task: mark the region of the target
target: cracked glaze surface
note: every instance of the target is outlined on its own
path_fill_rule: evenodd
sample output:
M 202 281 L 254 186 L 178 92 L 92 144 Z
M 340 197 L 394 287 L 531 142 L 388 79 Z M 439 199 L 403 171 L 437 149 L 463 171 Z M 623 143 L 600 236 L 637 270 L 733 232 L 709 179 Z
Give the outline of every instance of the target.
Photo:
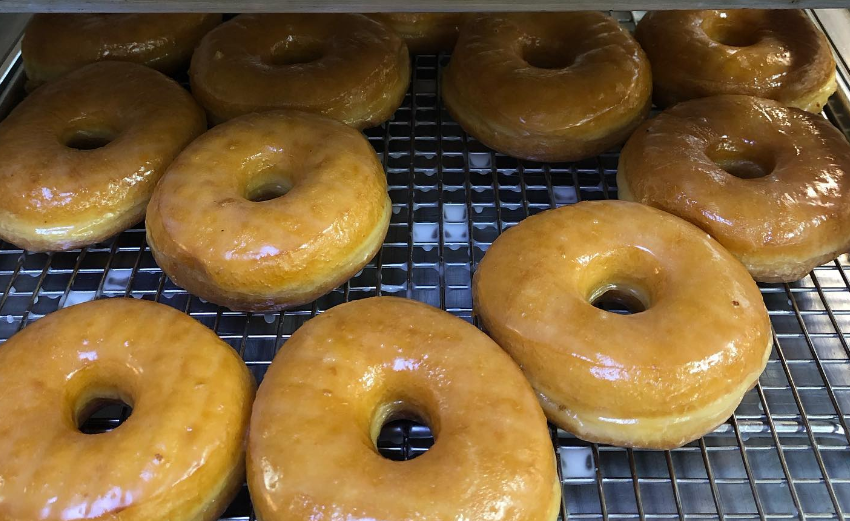
M 265 376 L 253 410 L 248 449 L 248 482 L 258 518 L 264 521 L 425 520 L 479 520 L 554 521 L 559 511 L 560 487 L 546 421 L 525 378 L 508 356 L 475 327 L 435 308 L 414 301 L 390 297 L 378 297 L 342 304 L 305 323 L 282 347 Z M 384 459 L 374 445 L 383 422 L 399 415 L 419 417 L 429 424 L 435 435 L 435 445 L 415 459 L 401 462 Z
M 649 112 L 651 83 L 649 63 L 635 39 L 610 16 L 596 12 L 520 13 L 480 15 L 465 25 L 443 77 L 443 98 L 447 109 L 466 131 L 490 147 L 515 157 L 544 161 L 569 161 L 594 156 L 623 141 Z
M 245 438 L 254 391 L 254 380 L 235 351 L 205 327 L 189 317 L 165 305 L 131 299 L 106 299 L 72 306 L 37 320 L 0 347 L 0 485 L 0 520 L 158 520 L 216 520 L 242 484 Z M 83 410 L 95 399 L 120 399 L 134 407 L 131 416 L 113 431 L 94 435 L 83 434 L 76 428 Z
M 196 46 L 204 34 L 221 22 L 221 14 L 119 14 L 63 13 L 59 14 L 35 14 L 28 25 L 22 44 L 22 56 L 30 88 L 51 80 L 87 64 L 103 60 L 130 61 L 148 66 L 167 74 L 175 74 L 188 64 Z
M 378 125 L 391 117 L 402 102 L 410 80 L 410 59 L 404 41 L 385 25 L 363 15 L 353 14 L 245 14 L 228 21 L 209 33 L 202 41 L 191 60 L 190 79 L 193 93 L 216 123 L 250 112 L 288 108 L 323 114 L 360 129 Z
M 718 96 L 684 102 L 667 110 L 638 129 L 622 150 L 617 175 L 620 197 L 656 207 L 688 220 L 708 232 L 743 262 L 756 280 L 770 282 L 797 281 L 816 266 L 828 261 L 850 248 L 850 145 L 842 134 L 825 118 L 797 109 L 783 107 L 777 102 L 744 96 Z M 763 176 L 755 178 L 740 178 L 727 172 L 723 167 L 733 171 L 749 164 L 756 167 Z
M 192 143 L 173 163 L 157 187 L 150 204 L 146 223 L 148 240 L 158 264 L 179 285 L 202 298 L 238 310 L 262 310 L 279 309 L 309 302 L 348 280 L 376 254 L 387 232 L 391 211 L 385 175 L 372 147 L 361 133 L 331 118 L 295 111 L 276 111 L 246 115 L 215 127 Z M 286 191 L 285 195 L 261 202 L 250 200 L 252 190 L 265 187 Z
M 784 104 L 818 113 L 836 88 L 835 63 L 828 40 L 814 25 L 802 10 L 773 10 L 739 9 L 735 10 L 691 10 L 650 12 L 638 23 L 635 35 L 651 62 L 654 87 L 653 96 L 656 104 L 665 107 L 684 100 L 722 94 L 743 94 L 778 100 Z
M 771 344 L 770 322 L 758 288 L 741 264 L 708 235 L 683 220 L 644 205 L 621 201 L 584 202 L 535 215 L 503 233 L 488 250 L 473 279 L 474 308 L 491 336 L 518 362 L 538 394 L 550 421 L 586 440 L 634 447 L 672 448 L 697 438 L 726 420 L 765 367 Z M 599 289 L 611 285 L 631 289 L 645 303 L 646 311 L 629 315 L 614 314 L 594 307 L 590 302 Z
M 142 220 L 155 185 L 173 159 L 193 139 L 207 129 L 203 111 L 179 84 L 146 66 L 123 62 L 99 62 L 84 67 L 38 89 L 20 103 L 0 125 L 0 182 L 5 193 L 0 202 L 0 237 L 16 245 L 34 251 L 66 250 L 102 241 Z M 80 138 L 109 141 L 104 146 L 89 150 L 72 148 L 66 144 Z

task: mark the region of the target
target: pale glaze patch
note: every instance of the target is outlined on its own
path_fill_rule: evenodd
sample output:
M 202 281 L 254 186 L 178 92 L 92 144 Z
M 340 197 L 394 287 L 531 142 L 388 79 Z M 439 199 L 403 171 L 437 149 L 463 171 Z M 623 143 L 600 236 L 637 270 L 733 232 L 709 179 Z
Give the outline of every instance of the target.
M 554 521 L 559 511 L 560 488 L 546 422 L 526 379 L 507 355 L 475 327 L 423 303 L 390 297 L 377 297 L 341 305 L 309 321 L 284 344 L 264 378 L 253 410 L 248 449 L 248 483 L 258 518 L 264 521 L 423 520 Z M 393 410 L 426 418 L 437 438 L 429 451 L 411 461 L 397 462 L 382 458 L 373 443 L 388 412 Z
M 404 41 L 386 26 L 363 15 L 353 14 L 245 14 L 232 19 L 209 33 L 202 41 L 191 60 L 190 77 L 193 94 L 206 109 L 215 123 L 251 112 L 288 108 L 323 114 L 360 129 L 378 125 L 391 117 L 403 100 L 410 78 L 410 61 Z
M 625 145 L 620 158 L 617 179 L 621 197 L 653 206 L 682 217 L 708 232 L 742 261 L 756 280 L 769 282 L 796 281 L 817 266 L 850 249 L 850 145 L 842 134 L 824 118 L 798 109 L 786 108 L 773 101 L 745 96 L 717 96 L 678 104 L 640 127 Z M 774 166 L 768 176 L 752 179 L 743 179 L 729 174 L 710 158 L 706 151 L 724 147 L 732 158 L 738 157 L 736 150 L 750 150 Z
M 610 16 L 596 12 L 519 13 L 480 15 L 465 25 L 443 78 L 443 98 L 447 108 L 464 129 L 488 146 L 515 157 L 545 161 L 565 161 L 594 156 L 625 140 L 634 128 L 645 118 L 650 106 L 651 81 L 649 63 L 634 38 Z M 526 61 L 525 54 L 533 48 L 555 49 L 554 55 L 571 62 L 560 68 L 539 68 Z
M 814 25 L 804 12 L 799 10 L 773 10 L 739 9 L 735 10 L 677 10 L 650 12 L 638 23 L 635 35 L 651 61 L 654 86 L 653 98 L 656 104 L 665 107 L 684 100 L 722 94 L 743 94 L 778 100 L 783 104 L 818 113 L 836 88 L 834 59 L 827 39 Z
M 391 28 L 404 39 L 411 54 L 435 54 L 441 52 L 451 52 L 457 40 L 460 29 L 470 16 L 466 13 L 401 13 L 375 13 L 368 16 L 382 22 Z
M 148 209 L 147 223 L 148 242 L 160 267 L 179 285 L 210 301 L 240 310 L 273 310 L 309 302 L 338 286 L 362 268 L 380 248 L 390 223 L 391 205 L 387 192 L 386 177 L 373 149 L 360 132 L 329 118 L 296 111 L 273 111 L 240 117 L 210 130 L 179 155 L 157 187 Z M 250 185 L 268 183 L 292 187 L 286 195 L 258 203 L 247 199 Z
M 127 61 L 146 65 L 166 74 L 175 74 L 188 65 L 194 49 L 204 34 L 221 22 L 221 14 L 64 14 L 35 14 L 27 26 L 22 45 L 22 56 L 28 79 L 28 88 L 32 88 L 93 62 L 104 60 Z
M 71 249 L 104 240 L 141 220 L 156 183 L 174 157 L 193 139 L 207 129 L 203 111 L 179 84 L 148 67 L 125 62 L 99 62 L 81 68 L 38 90 L 22 101 L 0 125 L 0 183 L 5 193 L 0 202 L 0 237 L 32 252 Z M 113 138 L 106 146 L 92 150 L 78 150 L 65 145 L 66 141 L 77 132 Z
M 725 420 L 764 368 L 770 351 L 770 322 L 758 288 L 740 263 L 704 232 L 680 219 L 647 206 L 618 201 L 585 202 L 532 216 L 502 234 L 489 249 L 473 278 L 474 307 L 492 337 L 515 358 L 538 393 L 550 420 L 586 440 L 636 447 L 672 448 L 697 438 Z M 648 304 L 646 312 L 621 316 L 595 308 L 590 302 L 592 294 L 609 283 L 634 289 Z
M 131 299 L 107 299 L 77 305 L 56 312 L 36 321 L 0 347 L 0 381 L 4 390 L 0 398 L 0 521 L 38 520 L 213 520 L 218 518 L 241 485 L 244 471 L 244 445 L 254 391 L 254 380 L 235 351 L 204 326 L 168 306 Z M 78 431 L 75 417 L 90 398 L 121 398 L 133 405 L 133 413 L 122 425 L 106 434 L 88 435 Z

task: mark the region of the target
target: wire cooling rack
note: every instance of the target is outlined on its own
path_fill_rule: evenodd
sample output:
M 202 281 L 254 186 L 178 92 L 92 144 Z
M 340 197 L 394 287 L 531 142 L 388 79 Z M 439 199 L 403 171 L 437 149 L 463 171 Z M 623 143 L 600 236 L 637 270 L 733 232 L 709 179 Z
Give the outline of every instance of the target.
M 304 321 L 342 302 L 378 295 L 392 295 L 420 300 L 472 322 L 471 278 L 476 266 L 499 233 L 532 214 L 584 200 L 616 198 L 616 152 L 572 164 L 541 164 L 520 161 L 495 153 L 465 134 L 442 107 L 438 79 L 449 57 L 417 56 L 409 94 L 391 122 L 365 132 L 385 166 L 393 205 L 392 221 L 382 250 L 366 267 L 343 286 L 311 304 L 281 313 L 259 314 L 232 312 L 191 296 L 165 277 L 152 259 L 141 224 L 107 242 L 77 251 L 32 255 L 3 242 L 0 249 L 0 341 L 4 341 L 27 324 L 54 310 L 93 299 L 124 296 L 154 300 L 184 311 L 207 326 L 237 350 L 259 381 L 277 350 Z M 846 254 L 795 283 L 760 285 L 774 328 L 774 350 L 759 384 L 747 394 L 732 419 L 701 440 L 671 451 L 630 450 L 586 443 L 561 430 L 551 429 L 563 490 L 562 519 L 761 519 L 842 519 L 850 509 L 850 359 L 850 260 Z M 423 452 L 434 442 L 426 426 L 396 421 L 385 428 L 378 443 L 384 456 L 406 460 Z M 20 98 L 22 79 L 18 58 L 6 78 L 0 109 Z M 115 427 L 128 412 L 111 410 L 94 417 L 85 427 L 93 433 Z M 224 515 L 226 519 L 255 519 L 245 487 Z M 847 133 L 848 111 L 834 100 L 826 114 Z M 629 13 L 615 13 L 626 26 L 633 22 Z

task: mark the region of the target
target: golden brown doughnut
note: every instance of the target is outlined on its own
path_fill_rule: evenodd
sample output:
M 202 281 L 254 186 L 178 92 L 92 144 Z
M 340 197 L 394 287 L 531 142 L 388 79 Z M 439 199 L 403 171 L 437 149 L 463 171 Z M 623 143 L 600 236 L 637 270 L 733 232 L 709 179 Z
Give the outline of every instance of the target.
M 624 141 L 647 114 L 650 106 L 651 81 L 649 63 L 634 38 L 610 16 L 596 12 L 563 12 L 559 13 L 520 13 L 481 15 L 465 25 L 443 78 L 443 100 L 449 112 L 464 130 L 489 147 L 515 157 L 543 161 L 570 161 L 594 156 Z
M 237 310 L 276 310 L 309 302 L 339 286 L 362 268 L 380 249 L 388 228 L 391 210 L 385 175 L 373 149 L 360 132 L 330 118 L 297 111 L 274 111 L 247 115 L 210 130 L 195 141 L 174 161 L 155 191 L 147 213 L 147 238 L 157 263 L 174 282 L 206 300 Z
M 104 60 L 128 61 L 146 65 L 169 75 L 175 74 L 187 66 L 196 46 L 204 34 L 221 22 L 220 14 L 83 14 L 34 14 L 29 23 L 22 42 L 22 56 L 28 80 L 28 88 L 33 88 L 92 62 Z
M 155 185 L 166 168 L 183 147 L 207 128 L 203 111 L 180 85 L 156 71 L 141 65 L 123 62 L 98 62 L 83 67 L 39 89 L 20 103 L 0 125 L 0 182 L 6 195 L 0 199 L 0 238 L 30 251 L 50 251 L 72 249 L 104 240 L 141 220 Z
M 262 521 L 306 521 L 318 519 L 555 521 L 559 511 L 560 487 L 546 421 L 522 372 L 498 346 L 473 326 L 438 309 L 414 301 L 390 297 L 376 297 L 340 305 L 304 324 L 277 354 L 260 387 L 252 414 L 248 448 L 248 483 L 257 516 Z M 436 442 L 425 454 L 404 463 L 383 458 L 375 446 L 383 424 L 398 418 L 416 418 L 430 426 Z
M 179 521 L 215 521 L 241 487 L 244 471 L 244 448 L 255 385 L 253 378 L 235 351 L 197 321 L 167 306 L 134 299 L 108 299 L 84 303 L 57 311 L 31 324 L 0 347 L 0 379 L 3 383 L 0 405 L 0 519 L 58 521 L 79 519 L 125 521 L 164 519 Z M 110 432 L 84 435 L 79 426 L 104 401 L 122 401 L 133 408 L 130 418 Z
M 778 102 L 745 96 L 726 95 L 694 100 L 676 105 L 642 126 L 625 145 L 619 163 L 617 180 L 620 198 L 654 206 L 692 222 L 713 236 L 744 264 L 756 280 L 766 282 L 797 281 L 817 266 L 833 259 L 850 248 L 850 145 L 841 133 L 824 118 L 799 109 L 782 107 Z
M 363 15 L 353 14 L 245 14 L 226 22 L 205 36 L 192 59 L 190 79 L 193 94 L 207 110 L 213 122 L 220 122 L 246 113 L 285 108 L 304 110 L 329 116 L 359 129 L 378 125 L 390 118 L 403 101 L 409 83 L 410 61 L 404 41 L 386 26 Z
M 583 202 L 534 215 L 502 234 L 489 249 L 473 278 L 474 307 L 490 335 L 520 363 L 550 420 L 584 440 L 624 446 L 666 449 L 680 446 L 707 433 L 728 418 L 765 368 L 771 346 L 770 322 L 759 290 L 742 265 L 708 235 L 683 220 L 647 206 L 619 201 Z M 613 297 L 631 302 L 638 314 L 620 315 L 599 309 L 591 303 Z
M 836 65 L 827 39 L 814 25 L 802 10 L 774 10 L 740 9 L 736 10 L 683 10 L 650 12 L 638 23 L 635 35 L 652 64 L 654 102 L 663 108 L 685 100 L 723 94 L 742 94 L 774 99 L 786 105 L 818 113 L 836 88 Z
M 433 54 L 452 51 L 458 37 L 459 30 L 469 16 L 465 13 L 375 13 L 368 16 L 382 22 L 390 27 L 404 39 L 409 50 L 413 54 Z

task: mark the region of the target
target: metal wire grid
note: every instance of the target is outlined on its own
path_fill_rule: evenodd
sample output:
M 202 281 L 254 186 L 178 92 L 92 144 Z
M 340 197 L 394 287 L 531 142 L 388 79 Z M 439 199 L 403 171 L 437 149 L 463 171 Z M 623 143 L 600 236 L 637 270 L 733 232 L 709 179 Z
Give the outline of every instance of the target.
M 394 213 L 386 241 L 376 258 L 342 287 L 306 306 L 276 314 L 239 313 L 218 307 L 186 293 L 164 276 L 153 260 L 141 224 L 102 244 L 70 252 L 32 255 L 3 242 L 0 248 L 0 343 L 27 324 L 56 309 L 93 299 L 124 296 L 154 300 L 184 311 L 212 329 L 238 351 L 259 381 L 280 345 L 305 321 L 339 303 L 375 295 L 395 295 L 427 302 L 472 322 L 471 280 L 475 267 L 498 234 L 531 214 L 578 201 L 616 197 L 616 152 L 573 164 L 544 164 L 524 162 L 495 153 L 465 134 L 442 108 L 438 79 L 449 57 L 417 56 L 410 91 L 391 122 L 366 132 L 387 172 Z M 850 258 L 845 255 L 793 284 L 761 284 L 774 329 L 774 349 L 763 376 L 729 421 L 703 439 L 672 451 L 629 450 L 586 443 L 556 428 L 551 431 L 564 493 L 561 519 L 785 519 L 843 519 L 850 507 L 850 353 L 847 336 L 850 331 Z M 378 446 L 387 457 L 404 460 L 422 453 L 434 442 L 427 427 L 396 421 L 382 435 Z M 245 487 L 223 519 L 255 519 Z M 18 96 L 22 85 L 19 63 L 7 86 L 5 99 Z M 834 104 L 827 113 L 848 134 L 846 109 Z M 95 430 L 117 425 L 121 418 L 107 414 Z M 630 13 L 615 13 L 624 24 L 632 24 Z

